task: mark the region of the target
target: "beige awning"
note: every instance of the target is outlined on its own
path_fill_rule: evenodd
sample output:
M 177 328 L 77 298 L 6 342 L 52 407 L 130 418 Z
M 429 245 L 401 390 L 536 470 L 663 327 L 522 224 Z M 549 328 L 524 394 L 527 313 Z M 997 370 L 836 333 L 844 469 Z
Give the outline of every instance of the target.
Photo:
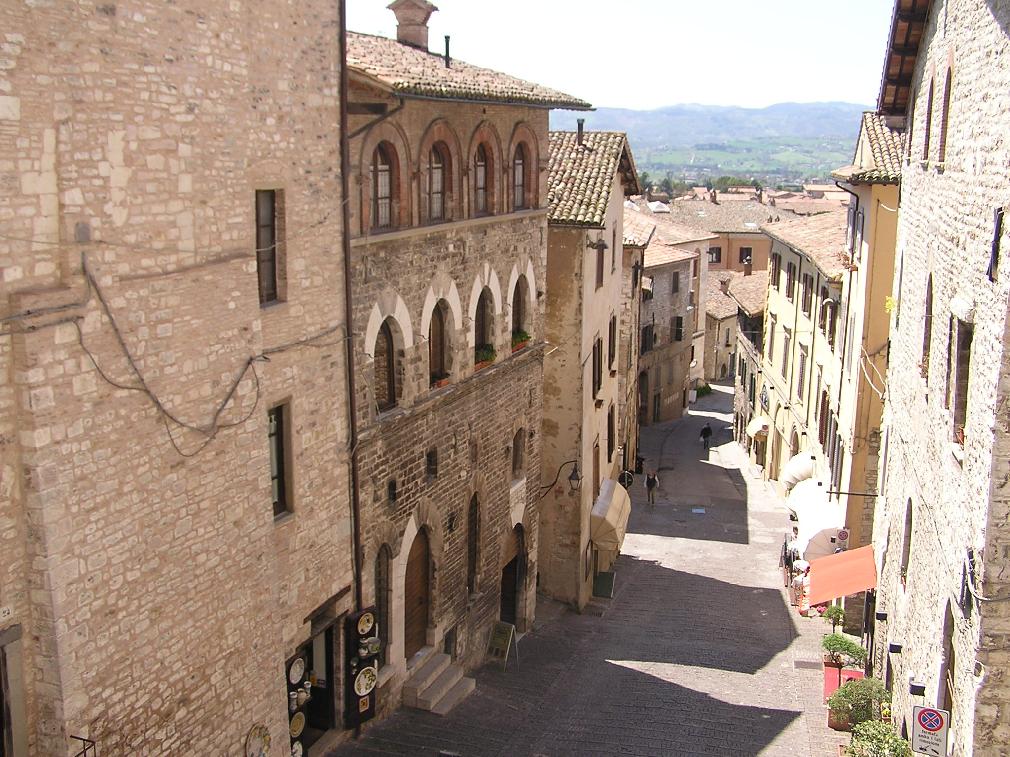
M 642 276 L 641 283 L 641 289 L 652 294 L 654 287 L 654 278 L 652 277 Z
M 590 537 L 595 546 L 601 550 L 620 551 L 626 531 L 631 508 L 631 501 L 627 490 L 616 481 L 608 478 L 602 482 L 599 496 L 591 512 Z
M 786 464 L 779 479 L 784 488 L 787 492 L 800 482 L 812 478 L 814 474 L 814 468 L 816 460 L 815 456 L 809 452 L 801 452 L 790 459 Z
M 746 428 L 746 432 L 748 436 L 753 437 L 767 436 L 769 430 L 771 426 L 770 420 L 765 416 L 761 415 L 757 415 L 749 422 Z
M 845 513 L 840 501 L 833 501 L 828 494 L 828 488 L 821 482 L 811 479 L 807 479 L 796 484 L 786 499 L 786 507 L 796 515 L 798 531 L 796 547 L 802 558 L 808 561 L 831 554 L 838 548 L 837 534 L 844 527 Z

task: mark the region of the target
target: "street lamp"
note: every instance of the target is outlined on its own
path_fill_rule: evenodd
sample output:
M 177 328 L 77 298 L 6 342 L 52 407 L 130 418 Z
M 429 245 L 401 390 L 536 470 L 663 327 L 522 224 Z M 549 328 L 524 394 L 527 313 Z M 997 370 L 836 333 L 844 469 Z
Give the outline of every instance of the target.
M 554 480 L 551 484 L 542 488 L 540 499 L 544 498 L 557 483 L 564 467 L 570 464 L 573 466 L 568 478 L 570 491 L 574 493 L 580 489 L 582 481 L 582 477 L 579 469 L 577 460 L 572 460 L 564 462 L 560 465 Z

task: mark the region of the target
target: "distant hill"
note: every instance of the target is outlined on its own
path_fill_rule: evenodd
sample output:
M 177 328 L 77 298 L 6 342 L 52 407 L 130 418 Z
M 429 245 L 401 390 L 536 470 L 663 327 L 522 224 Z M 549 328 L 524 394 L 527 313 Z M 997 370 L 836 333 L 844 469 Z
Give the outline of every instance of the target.
M 673 178 L 699 180 L 729 174 L 762 179 L 766 184 L 826 178 L 831 170 L 851 161 L 862 113 L 871 107 L 855 104 L 830 102 L 826 103 L 782 103 L 760 109 L 684 104 L 647 111 L 613 108 L 603 108 L 584 114 L 557 110 L 551 114 L 551 129 L 575 129 L 577 117 L 586 117 L 586 129 L 624 131 L 628 133 L 639 170 L 647 170 L 657 178 L 670 173 Z

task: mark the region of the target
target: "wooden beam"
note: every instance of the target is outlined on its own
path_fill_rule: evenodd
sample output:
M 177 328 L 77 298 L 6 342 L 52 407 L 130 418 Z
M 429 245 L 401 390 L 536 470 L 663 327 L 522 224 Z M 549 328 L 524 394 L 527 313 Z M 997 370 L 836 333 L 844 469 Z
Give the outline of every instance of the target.
M 388 109 L 387 103 L 378 103 L 372 102 L 370 103 L 348 103 L 348 115 L 384 115 Z

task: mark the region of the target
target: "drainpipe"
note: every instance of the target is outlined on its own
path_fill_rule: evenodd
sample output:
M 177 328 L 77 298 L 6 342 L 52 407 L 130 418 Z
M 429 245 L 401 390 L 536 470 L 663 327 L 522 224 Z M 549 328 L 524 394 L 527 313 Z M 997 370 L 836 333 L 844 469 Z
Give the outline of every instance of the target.
M 339 35 L 340 83 L 339 112 L 341 175 L 341 203 L 342 225 L 341 241 L 343 256 L 343 267 L 345 310 L 344 316 L 347 335 L 345 341 L 346 357 L 345 355 L 348 408 L 348 441 L 350 469 L 351 526 L 353 555 L 352 560 L 355 610 L 360 610 L 362 606 L 360 509 L 357 462 L 356 392 L 353 328 L 351 249 L 350 241 L 349 182 L 348 174 L 350 163 L 348 124 L 348 76 L 347 71 L 346 0 L 339 0 Z

